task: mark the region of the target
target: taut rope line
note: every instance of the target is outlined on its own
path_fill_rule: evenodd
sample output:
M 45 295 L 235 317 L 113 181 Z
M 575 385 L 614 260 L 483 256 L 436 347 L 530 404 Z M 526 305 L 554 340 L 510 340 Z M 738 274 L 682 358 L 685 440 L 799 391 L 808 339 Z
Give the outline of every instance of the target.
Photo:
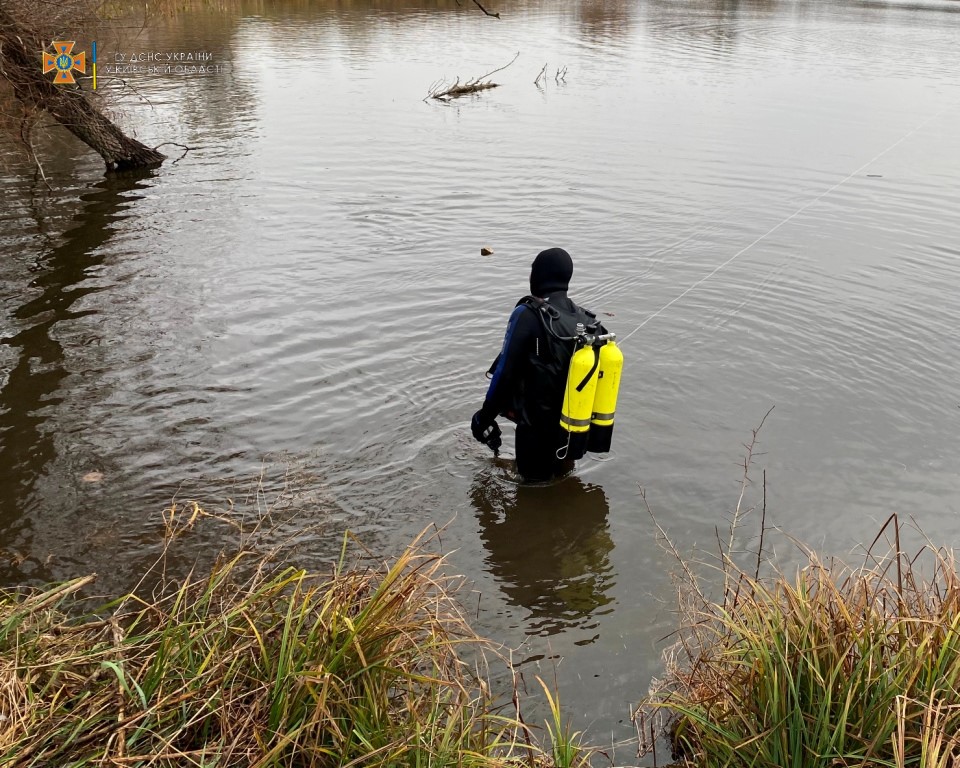
M 946 107 L 938 113 L 928 118 L 881 152 L 849 174 L 844 178 L 805 204 L 715 268 L 709 273 L 691 285 L 681 293 L 655 312 L 642 321 L 634 330 L 618 341 L 621 345 L 653 319 L 658 316 L 715 275 L 749 250 L 841 186 L 895 148 L 942 114 Z

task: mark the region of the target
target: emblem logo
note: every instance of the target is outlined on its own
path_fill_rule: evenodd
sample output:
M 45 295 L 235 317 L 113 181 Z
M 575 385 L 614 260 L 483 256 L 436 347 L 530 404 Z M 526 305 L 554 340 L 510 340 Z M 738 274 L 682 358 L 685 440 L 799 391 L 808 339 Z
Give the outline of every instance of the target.
M 72 53 L 76 41 L 54 41 L 52 44 L 55 50 L 53 53 L 43 52 L 43 72 L 56 71 L 53 82 L 60 84 L 75 84 L 73 69 L 85 74 L 86 70 L 86 54 L 82 51 L 76 55 Z

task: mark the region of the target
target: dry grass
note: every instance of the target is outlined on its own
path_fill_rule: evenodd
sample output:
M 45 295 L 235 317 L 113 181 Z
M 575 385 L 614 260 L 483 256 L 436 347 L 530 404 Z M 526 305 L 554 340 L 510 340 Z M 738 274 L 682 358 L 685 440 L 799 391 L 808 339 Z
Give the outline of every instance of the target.
M 895 514 L 889 518 L 858 567 L 823 561 L 806 550 L 806 565 L 792 577 L 761 564 L 762 548 L 752 555 L 750 570 L 735 564 L 745 553 L 734 553 L 735 529 L 751 510 L 742 510 L 757 432 L 744 461 L 744 484 L 732 521 L 730 539 L 721 547 L 719 564 L 681 560 L 681 625 L 677 641 L 665 655 L 665 673 L 634 714 L 643 748 L 651 748 L 650 731 L 670 737 L 676 759 L 689 766 L 750 766 L 754 768 L 826 768 L 830 766 L 960 768 L 960 582 L 953 553 L 928 544 L 912 555 L 901 548 L 902 525 Z M 708 568 L 722 581 L 722 598 L 709 600 L 700 584 L 708 578 Z
M 210 572 L 161 587 L 156 596 L 129 595 L 96 611 L 83 611 L 79 596 L 93 576 L 35 591 L 8 591 L 0 594 L 0 766 L 463 766 L 585 764 L 587 755 L 558 730 L 556 741 L 541 749 L 512 709 L 499 706 L 486 683 L 482 659 L 497 658 L 488 643 L 471 631 L 455 598 L 458 581 L 444 575 L 444 559 L 426 551 L 420 539 L 393 561 L 380 568 L 348 569 L 342 563 L 326 576 L 279 564 L 245 550 L 220 558 Z M 170 518 L 172 526 L 194 525 L 203 512 L 195 505 Z

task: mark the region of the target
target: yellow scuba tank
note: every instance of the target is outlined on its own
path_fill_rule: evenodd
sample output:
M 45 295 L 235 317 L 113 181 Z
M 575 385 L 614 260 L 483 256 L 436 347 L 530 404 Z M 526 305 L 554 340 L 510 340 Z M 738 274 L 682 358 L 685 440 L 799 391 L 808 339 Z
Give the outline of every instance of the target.
M 610 451 L 616 404 L 624 358 L 612 337 L 599 350 L 599 369 L 590 425 L 587 450 L 591 452 L 603 453 Z
M 559 458 L 576 459 L 582 458 L 587 449 L 590 428 L 598 379 L 597 374 L 599 363 L 599 350 L 591 345 L 578 347 L 571 358 L 568 371 L 560 420 L 561 427 L 569 433 L 566 454 Z M 577 329 L 578 344 L 582 344 L 584 328 L 583 324 L 578 324 Z

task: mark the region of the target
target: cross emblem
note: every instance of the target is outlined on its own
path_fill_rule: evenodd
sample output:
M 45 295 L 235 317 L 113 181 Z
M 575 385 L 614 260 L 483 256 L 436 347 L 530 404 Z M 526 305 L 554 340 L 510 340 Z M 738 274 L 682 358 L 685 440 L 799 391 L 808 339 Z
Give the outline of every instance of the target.
M 72 70 L 76 69 L 81 73 L 86 73 L 86 63 L 85 52 L 81 51 L 76 57 L 72 52 L 76 41 L 53 41 L 54 53 L 43 52 L 43 72 L 47 73 L 55 70 L 54 82 L 61 84 L 73 84 L 75 81 Z

